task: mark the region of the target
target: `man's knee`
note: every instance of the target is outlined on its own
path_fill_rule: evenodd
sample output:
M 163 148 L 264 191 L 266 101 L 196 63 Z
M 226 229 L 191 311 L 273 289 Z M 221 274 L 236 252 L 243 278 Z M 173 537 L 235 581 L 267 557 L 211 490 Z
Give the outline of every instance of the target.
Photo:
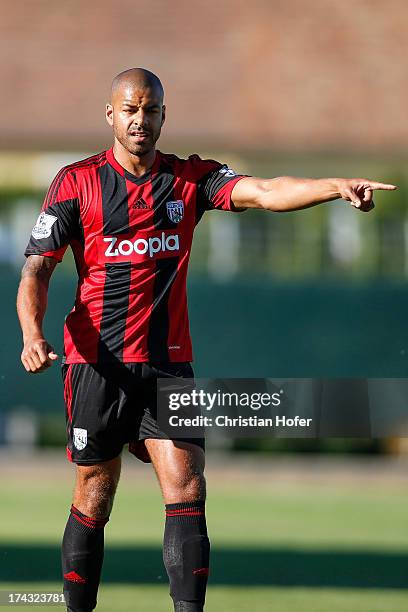
M 110 515 L 120 474 L 120 465 L 114 465 L 96 464 L 92 466 L 77 466 L 77 476 L 74 497 L 74 505 L 82 512 L 86 515 L 97 518 L 104 518 Z
M 198 467 L 191 467 L 188 469 L 180 470 L 179 473 L 168 479 L 165 485 L 165 497 L 167 503 L 200 500 L 205 500 L 206 496 L 206 482 L 203 470 Z
M 147 439 L 145 443 L 159 480 L 165 503 L 176 503 L 185 501 L 204 500 L 206 488 L 204 475 L 205 457 L 203 449 L 196 445 L 182 441 L 173 442 L 172 440 L 156 439 Z

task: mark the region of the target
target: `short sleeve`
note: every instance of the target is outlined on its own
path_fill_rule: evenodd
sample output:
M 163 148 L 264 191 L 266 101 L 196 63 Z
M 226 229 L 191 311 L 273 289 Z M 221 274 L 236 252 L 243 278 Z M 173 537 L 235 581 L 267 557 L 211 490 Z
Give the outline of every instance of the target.
M 70 242 L 78 233 L 79 221 L 79 202 L 74 178 L 67 168 L 63 168 L 57 175 L 51 184 L 43 203 L 40 214 L 34 226 L 24 256 L 39 255 L 53 257 L 60 262 Z
M 201 160 L 202 168 L 207 172 L 198 180 L 197 185 L 199 204 L 203 211 L 207 210 L 218 209 L 226 211 L 239 212 L 243 212 L 235 208 L 231 200 L 231 193 L 236 183 L 247 175 L 239 174 L 226 165 L 212 160 Z

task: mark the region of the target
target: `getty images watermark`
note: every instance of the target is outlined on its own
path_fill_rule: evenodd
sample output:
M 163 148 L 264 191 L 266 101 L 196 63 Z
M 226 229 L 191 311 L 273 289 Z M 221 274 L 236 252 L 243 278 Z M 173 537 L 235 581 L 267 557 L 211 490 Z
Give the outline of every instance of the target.
M 180 414 L 169 415 L 169 426 L 174 427 L 241 427 L 258 427 L 262 428 L 283 427 L 310 427 L 313 418 L 303 418 L 298 415 L 291 417 L 280 415 L 261 417 L 256 414 L 245 416 L 247 409 L 255 412 L 265 408 L 279 407 L 282 402 L 283 389 L 272 394 L 264 392 L 231 392 L 218 389 L 214 392 L 209 392 L 202 389 L 193 389 L 189 392 L 171 392 L 168 396 L 168 407 L 170 411 L 180 411 Z M 185 416 L 186 408 L 200 409 L 200 414 Z M 234 417 L 230 414 L 231 409 L 240 409 L 240 414 Z M 221 409 L 224 409 L 222 413 L 211 417 L 208 413 L 217 412 Z
M 194 438 L 211 436 L 215 432 L 234 437 L 296 437 L 309 438 L 332 437 L 359 437 L 408 436 L 408 379 L 194 379 L 170 378 L 158 379 L 157 400 L 157 418 L 159 426 L 171 438 Z

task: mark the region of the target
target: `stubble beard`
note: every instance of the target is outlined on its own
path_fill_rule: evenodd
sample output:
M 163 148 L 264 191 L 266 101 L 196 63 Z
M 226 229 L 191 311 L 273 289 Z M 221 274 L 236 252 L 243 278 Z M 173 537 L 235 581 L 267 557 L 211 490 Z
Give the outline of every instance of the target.
M 155 147 L 155 145 L 160 135 L 160 131 L 156 136 L 151 135 L 148 142 L 141 143 L 139 144 L 132 142 L 130 138 L 126 135 L 122 137 L 118 134 L 115 134 L 116 138 L 129 153 L 138 157 L 142 157 L 150 153 Z

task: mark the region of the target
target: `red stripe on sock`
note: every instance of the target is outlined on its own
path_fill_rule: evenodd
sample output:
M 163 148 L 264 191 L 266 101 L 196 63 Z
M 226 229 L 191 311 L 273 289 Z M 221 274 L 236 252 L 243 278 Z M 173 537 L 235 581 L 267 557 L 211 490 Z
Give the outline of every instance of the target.
M 108 521 L 108 519 L 98 519 L 82 515 L 79 510 L 75 507 L 71 505 L 71 513 L 73 517 L 83 524 L 91 528 L 104 527 Z
M 175 512 L 194 511 L 204 511 L 204 508 L 202 508 L 198 506 L 189 506 L 191 507 L 179 508 L 166 508 L 166 511 L 171 512 Z
M 86 521 L 82 520 L 82 518 L 77 515 L 73 513 L 72 512 L 73 517 L 79 522 L 88 527 L 95 528 L 94 526 L 88 524 Z

